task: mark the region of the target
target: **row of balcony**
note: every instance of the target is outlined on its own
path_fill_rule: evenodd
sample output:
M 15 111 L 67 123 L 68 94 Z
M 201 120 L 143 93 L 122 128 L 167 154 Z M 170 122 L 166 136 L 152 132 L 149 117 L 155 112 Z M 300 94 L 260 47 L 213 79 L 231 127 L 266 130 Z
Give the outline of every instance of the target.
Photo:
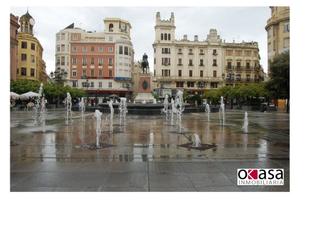
M 83 63 L 80 65 L 85 66 L 89 66 L 87 65 L 94 66 L 95 66 L 95 64 L 91 64 Z M 65 63 L 62 63 L 58 62 L 57 61 L 56 66 L 61 66 L 59 65 L 65 66 Z M 96 65 L 100 66 L 103 66 L 103 63 L 99 63 Z M 113 65 L 112 63 L 110 63 L 106 65 L 110 66 L 114 66 Z M 70 64 L 73 66 L 77 66 L 79 64 Z
M 175 80 L 184 81 L 182 80 L 191 81 L 202 81 L 200 80 L 209 81 L 215 81 L 224 80 L 230 82 L 258 82 L 261 80 L 258 78 L 233 78 L 225 77 L 227 78 L 221 77 L 212 77 L 208 76 L 200 77 L 179 76 L 157 76 L 158 77 L 154 77 L 158 80 Z
M 240 78 L 233 79 L 231 78 L 226 78 L 225 81 L 230 82 L 248 82 L 246 83 L 252 82 L 256 82 L 254 83 L 260 82 L 260 79 L 256 78 L 244 78 L 246 79 Z
M 226 66 L 225 69 L 228 70 L 232 70 L 241 71 L 245 70 L 249 71 L 256 70 L 260 70 L 260 66 Z
M 194 53 L 193 52 L 189 52 L 188 55 L 194 55 Z M 199 55 L 205 55 L 205 53 L 204 52 L 200 52 Z M 218 53 L 214 53 L 211 55 L 216 56 L 218 55 Z M 181 52 L 176 53 L 179 55 L 180 55 L 184 54 Z M 168 54 L 170 54 L 169 52 Z M 165 52 L 165 54 L 166 54 L 166 53 Z
M 172 64 L 170 63 L 162 63 L 163 66 L 169 66 Z M 182 62 L 180 65 L 178 62 L 177 66 L 183 66 Z M 204 64 L 200 64 L 197 66 L 206 66 Z M 219 65 L 217 64 L 212 64 L 212 66 L 216 66 L 215 67 Z M 188 66 L 194 66 L 194 64 L 188 64 Z
M 87 76 L 83 75 L 82 74 L 81 79 L 87 79 L 85 80 L 90 79 L 113 79 L 113 76 L 103 76 L 105 77 L 101 76 Z M 75 78 L 77 77 L 73 77 L 71 78 Z

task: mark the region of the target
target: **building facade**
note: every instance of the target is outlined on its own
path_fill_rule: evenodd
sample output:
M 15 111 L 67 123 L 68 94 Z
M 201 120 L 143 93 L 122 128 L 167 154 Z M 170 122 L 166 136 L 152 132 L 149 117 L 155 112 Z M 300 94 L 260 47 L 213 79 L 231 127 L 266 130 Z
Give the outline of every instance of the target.
M 16 80 L 17 76 L 17 66 L 18 46 L 18 42 L 17 37 L 19 25 L 18 22 L 18 17 L 13 15 L 14 14 L 10 14 L 10 76 L 11 80 Z
M 186 34 L 182 39 L 176 39 L 175 34 L 175 18 L 172 12 L 169 20 L 162 20 L 158 11 L 156 17 L 154 51 L 154 79 L 157 89 L 161 96 L 167 94 L 175 95 L 177 89 L 182 89 L 190 93 L 194 93 L 203 92 L 207 89 L 211 89 L 221 87 L 227 85 L 235 85 L 240 83 L 261 82 L 261 72 L 259 50 L 257 42 L 227 43 L 222 40 L 218 34 L 216 29 L 211 29 L 205 40 L 199 40 L 198 36 L 194 36 L 194 40 L 189 40 Z
M 280 54 L 285 51 L 288 51 L 290 46 L 290 23 L 289 19 L 290 11 L 289 7 L 280 6 L 282 7 L 270 7 L 271 11 L 271 17 L 267 20 L 267 24 L 265 28 L 267 32 L 268 50 L 268 66 L 274 57 Z
M 106 97 L 112 94 L 129 97 L 132 93 L 132 72 L 133 68 L 134 52 L 130 36 L 130 31 L 131 27 L 130 23 L 124 20 L 116 18 L 105 18 L 104 23 L 105 27 L 104 32 L 96 32 L 86 31 L 76 27 L 72 24 L 56 34 L 56 69 L 66 73 L 67 77 L 66 84 L 75 87 L 84 89 L 90 96 L 97 97 L 102 101 L 102 97 Z
M 39 41 L 33 34 L 33 29 L 35 22 L 27 10 L 27 13 L 20 17 L 20 31 L 17 35 L 18 44 L 17 75 L 17 79 L 21 79 L 36 80 L 42 82 L 47 82 L 46 68 L 45 63 L 43 59 L 43 49 Z

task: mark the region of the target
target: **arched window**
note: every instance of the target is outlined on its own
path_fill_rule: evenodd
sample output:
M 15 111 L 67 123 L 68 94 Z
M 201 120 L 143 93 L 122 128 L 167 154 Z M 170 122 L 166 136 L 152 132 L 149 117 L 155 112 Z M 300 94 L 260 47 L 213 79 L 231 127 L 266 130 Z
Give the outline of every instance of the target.
M 113 24 L 109 24 L 109 32 L 113 32 Z
M 165 33 L 164 36 L 164 40 L 167 40 L 167 33 Z
M 163 40 L 163 33 L 161 33 L 161 40 Z
M 168 34 L 168 40 L 171 40 L 171 34 Z

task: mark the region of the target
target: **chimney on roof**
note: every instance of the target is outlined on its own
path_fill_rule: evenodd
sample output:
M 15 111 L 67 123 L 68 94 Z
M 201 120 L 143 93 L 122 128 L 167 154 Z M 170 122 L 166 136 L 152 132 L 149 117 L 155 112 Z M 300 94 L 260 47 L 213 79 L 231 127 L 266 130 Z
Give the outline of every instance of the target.
M 160 12 L 157 12 L 156 15 L 156 19 L 159 20 L 160 20 Z
M 171 16 L 170 20 L 173 25 L 174 23 L 174 12 L 171 12 Z

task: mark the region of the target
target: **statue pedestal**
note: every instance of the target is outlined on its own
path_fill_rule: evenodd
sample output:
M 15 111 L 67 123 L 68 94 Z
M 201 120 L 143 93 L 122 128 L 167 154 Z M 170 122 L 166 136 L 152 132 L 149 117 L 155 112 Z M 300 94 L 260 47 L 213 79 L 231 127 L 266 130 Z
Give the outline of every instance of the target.
M 136 104 L 137 103 L 155 103 L 155 99 L 152 94 L 151 83 L 151 78 L 150 74 L 143 74 L 141 73 L 139 77 L 138 88 L 138 93 L 134 100 Z

